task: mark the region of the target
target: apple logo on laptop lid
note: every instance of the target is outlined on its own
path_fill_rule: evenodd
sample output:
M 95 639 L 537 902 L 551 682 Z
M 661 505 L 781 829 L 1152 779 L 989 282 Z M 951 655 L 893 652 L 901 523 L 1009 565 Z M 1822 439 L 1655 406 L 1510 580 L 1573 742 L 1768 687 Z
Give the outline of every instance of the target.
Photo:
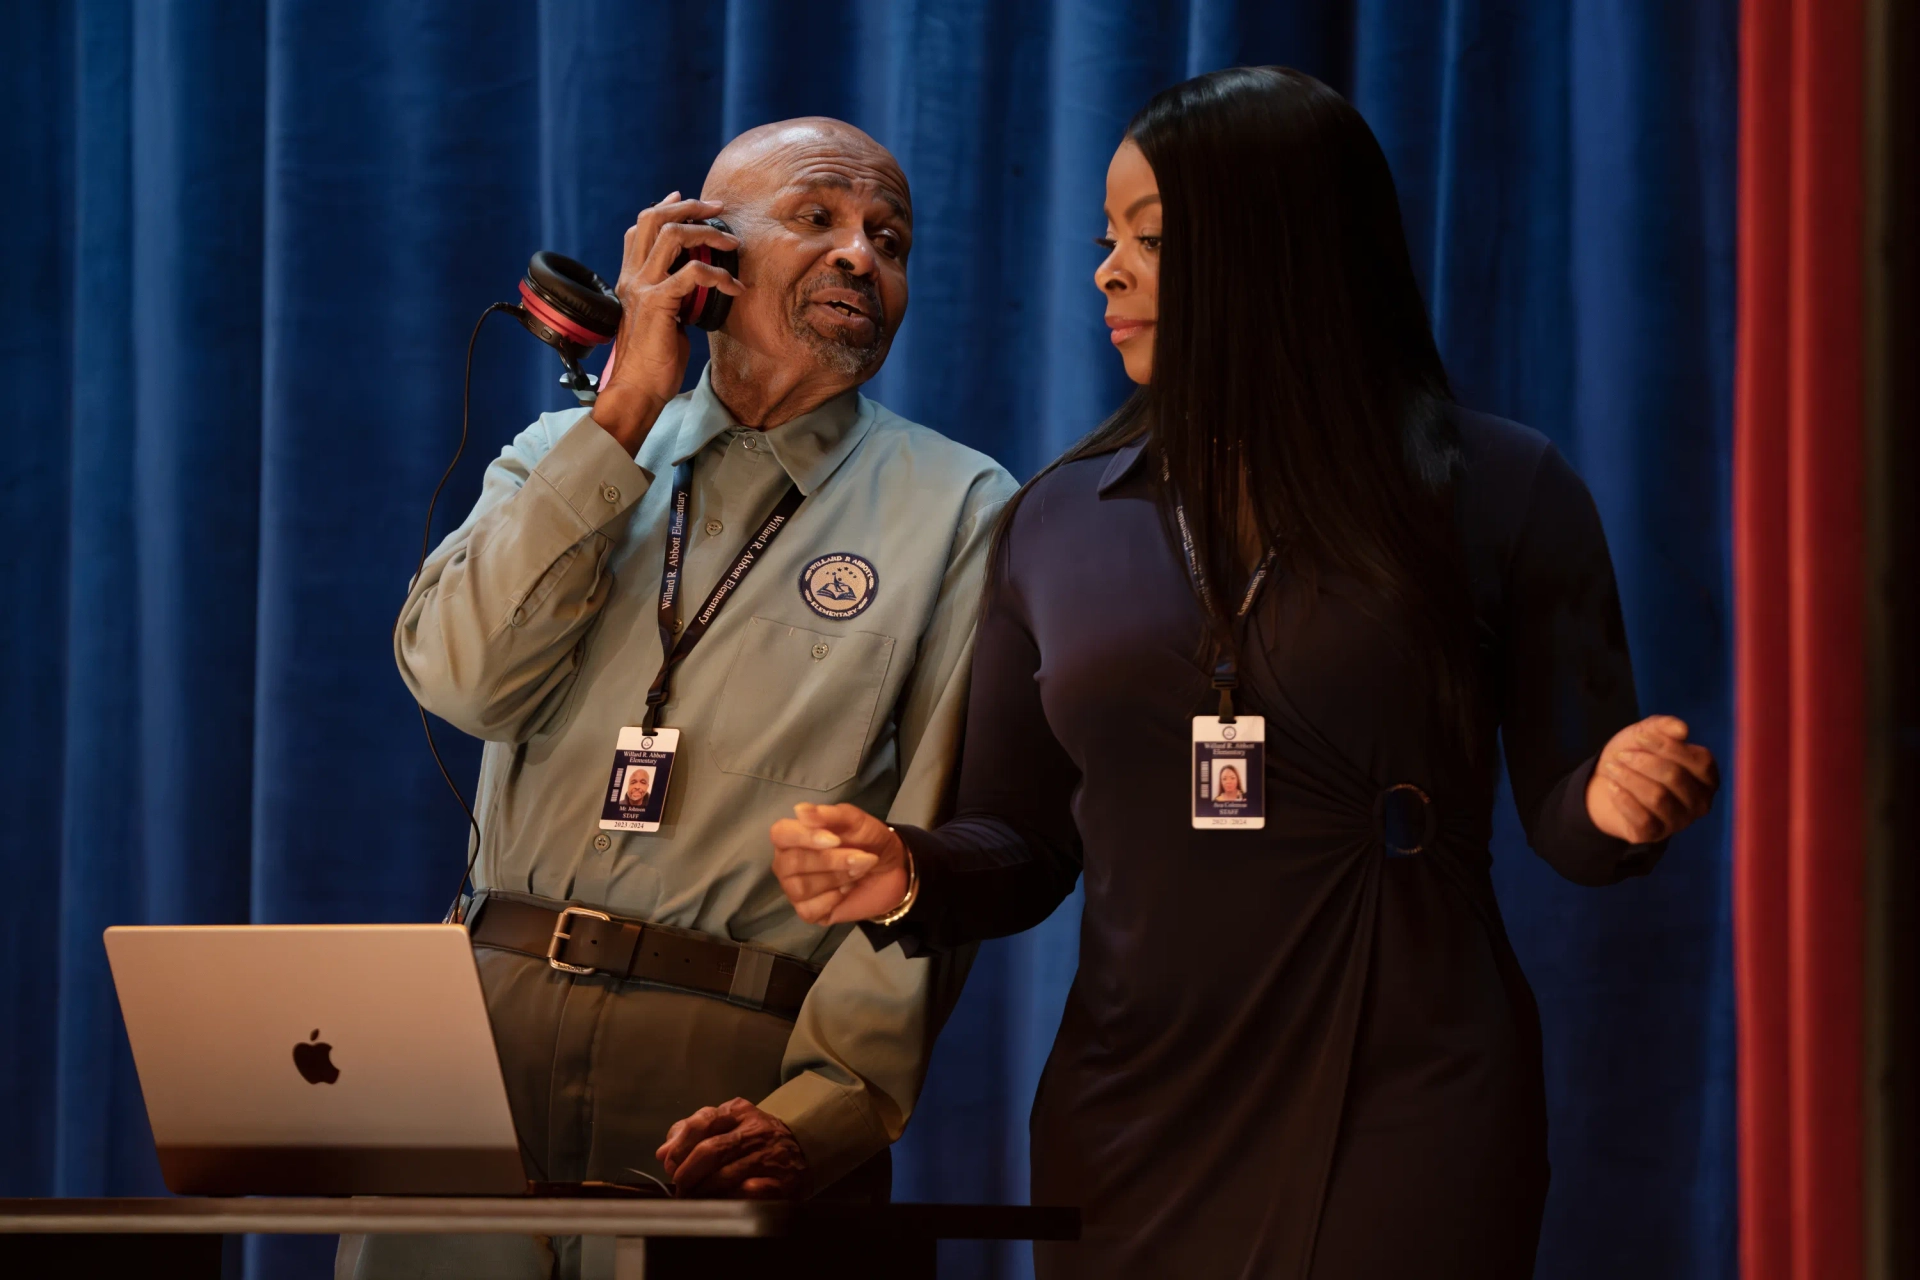
M 297 1069 L 310 1084 L 333 1084 L 339 1079 L 339 1070 L 330 1060 L 331 1047 L 329 1043 L 318 1041 L 319 1031 L 316 1027 L 306 1042 L 297 1043 L 293 1049 L 293 1058 Z

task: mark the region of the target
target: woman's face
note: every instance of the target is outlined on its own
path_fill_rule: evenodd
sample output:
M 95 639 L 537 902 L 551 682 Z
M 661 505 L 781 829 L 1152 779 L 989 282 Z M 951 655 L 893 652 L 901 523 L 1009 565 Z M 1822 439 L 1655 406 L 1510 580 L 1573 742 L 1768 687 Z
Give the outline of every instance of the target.
M 1234 795 L 1240 793 L 1240 780 L 1237 771 L 1230 767 L 1221 769 L 1219 780 L 1219 790 L 1222 795 Z
M 1106 322 L 1130 380 L 1142 385 L 1151 382 L 1155 323 L 1157 319 L 1157 279 L 1162 222 L 1160 197 L 1154 171 L 1135 142 L 1126 139 L 1115 152 L 1107 174 L 1105 211 L 1106 232 L 1099 242 L 1109 253 L 1096 270 L 1095 282 L 1106 298 Z

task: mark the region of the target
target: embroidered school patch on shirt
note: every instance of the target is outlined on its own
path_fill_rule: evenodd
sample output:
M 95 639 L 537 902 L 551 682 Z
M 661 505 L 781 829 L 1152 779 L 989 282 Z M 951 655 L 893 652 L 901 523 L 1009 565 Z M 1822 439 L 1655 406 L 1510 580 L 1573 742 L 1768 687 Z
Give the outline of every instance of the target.
M 851 553 L 832 553 L 813 560 L 802 572 L 799 585 L 803 600 L 818 614 L 829 619 L 845 619 L 854 617 L 865 611 L 877 592 L 877 573 L 870 561 Z

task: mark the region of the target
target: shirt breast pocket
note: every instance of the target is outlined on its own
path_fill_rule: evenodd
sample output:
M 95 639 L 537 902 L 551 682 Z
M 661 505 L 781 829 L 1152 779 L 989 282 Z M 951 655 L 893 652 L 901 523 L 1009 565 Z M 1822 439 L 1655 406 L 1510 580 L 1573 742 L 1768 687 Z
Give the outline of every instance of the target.
M 895 646 L 894 637 L 868 632 L 824 633 L 762 617 L 750 618 L 725 680 L 712 733 L 715 762 L 723 771 L 816 791 L 833 790 L 856 777 L 870 735 Z

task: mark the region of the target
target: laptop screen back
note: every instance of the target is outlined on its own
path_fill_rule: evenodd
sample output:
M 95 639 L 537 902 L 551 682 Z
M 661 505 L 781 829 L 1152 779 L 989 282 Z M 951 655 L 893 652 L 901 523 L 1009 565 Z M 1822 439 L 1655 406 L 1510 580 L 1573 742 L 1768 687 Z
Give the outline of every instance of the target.
M 167 1185 L 178 1194 L 513 1194 L 525 1191 L 526 1179 L 468 935 L 457 925 L 117 927 L 105 931 L 109 959 Z

